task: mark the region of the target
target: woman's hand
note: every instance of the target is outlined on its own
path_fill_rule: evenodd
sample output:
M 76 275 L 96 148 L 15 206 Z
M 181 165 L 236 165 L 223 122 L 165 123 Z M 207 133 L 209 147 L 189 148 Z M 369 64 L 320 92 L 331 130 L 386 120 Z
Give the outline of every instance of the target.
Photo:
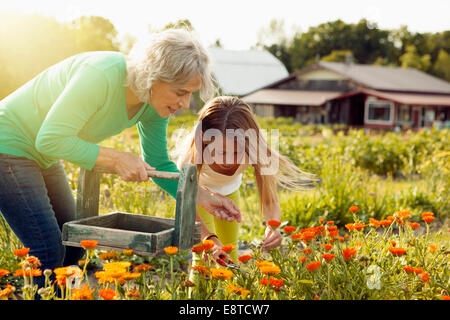
M 148 164 L 142 159 L 138 156 L 132 153 L 126 152 L 120 152 L 117 159 L 116 164 L 114 168 L 124 181 L 143 182 L 148 181 L 149 177 L 146 171 L 156 170 Z
M 143 182 L 148 181 L 149 177 L 146 171 L 156 170 L 148 164 L 140 157 L 134 154 L 129 152 L 125 152 L 118 150 L 110 148 L 101 147 L 97 160 L 96 165 L 103 166 L 107 167 L 115 171 L 124 181 Z
M 199 186 L 198 191 L 198 205 L 202 207 L 211 214 L 219 219 L 224 220 L 231 222 L 235 220 L 239 223 L 241 222 L 241 214 L 239 209 L 234 202 L 234 201 L 229 198 L 209 190 L 204 187 Z
M 262 249 L 265 250 L 269 250 L 277 247 L 281 244 L 282 240 L 282 238 L 281 234 L 278 229 L 274 230 L 269 226 L 267 226 L 265 234 L 266 236 L 262 243 Z

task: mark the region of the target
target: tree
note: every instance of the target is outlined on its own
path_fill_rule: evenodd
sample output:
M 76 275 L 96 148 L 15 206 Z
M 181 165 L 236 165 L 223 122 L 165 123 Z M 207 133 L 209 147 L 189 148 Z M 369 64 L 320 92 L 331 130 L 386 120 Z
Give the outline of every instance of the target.
M 345 62 L 343 63 L 353 62 L 354 60 L 352 51 L 348 50 L 333 50 L 330 54 L 322 58 L 321 57 L 321 61 L 338 62 Z
M 433 66 L 433 70 L 436 75 L 448 81 L 450 81 L 450 54 L 446 51 L 444 49 L 440 49 L 438 56 Z
M 399 59 L 401 63 L 401 67 L 404 68 L 412 68 L 424 71 L 426 72 L 429 69 L 431 65 L 431 58 L 430 54 L 426 54 L 422 56 L 419 55 L 415 46 L 413 45 L 409 45 L 406 47 L 406 51 Z
M 117 32 L 113 24 L 107 19 L 97 16 L 93 16 L 87 17 L 83 16 L 76 19 L 69 23 L 69 27 L 73 30 L 77 47 L 80 52 L 89 51 L 119 51 L 119 44 L 117 38 Z

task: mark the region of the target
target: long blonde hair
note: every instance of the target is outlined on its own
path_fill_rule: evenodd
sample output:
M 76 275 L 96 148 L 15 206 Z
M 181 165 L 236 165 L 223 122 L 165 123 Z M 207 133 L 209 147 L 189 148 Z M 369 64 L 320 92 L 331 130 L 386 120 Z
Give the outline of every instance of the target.
M 211 129 L 217 130 L 224 134 L 230 129 L 235 130 L 241 129 L 245 131 L 250 130 L 256 133 L 256 144 L 252 141 L 246 141 L 245 148 L 246 159 L 252 160 L 253 166 L 255 170 L 255 175 L 260 178 L 259 196 L 261 201 L 261 211 L 265 203 L 270 209 L 274 203 L 277 196 L 277 185 L 290 190 L 300 190 L 312 188 L 317 180 L 314 174 L 307 173 L 300 169 L 285 156 L 282 155 L 267 144 L 266 140 L 261 133 L 260 127 L 249 105 L 237 97 L 225 96 L 220 96 L 209 101 L 199 112 L 198 121 L 188 144 L 188 151 L 182 155 L 178 165 L 186 163 L 197 163 L 198 174 L 200 174 L 203 161 L 198 161 L 199 152 L 198 148 L 201 146 L 203 155 L 204 146 L 201 142 L 202 134 Z M 264 167 L 263 165 L 268 163 L 271 159 L 277 161 L 278 165 L 276 172 L 269 174 L 262 174 Z M 266 152 L 260 153 L 258 157 L 255 157 L 256 151 L 261 146 L 266 148 Z

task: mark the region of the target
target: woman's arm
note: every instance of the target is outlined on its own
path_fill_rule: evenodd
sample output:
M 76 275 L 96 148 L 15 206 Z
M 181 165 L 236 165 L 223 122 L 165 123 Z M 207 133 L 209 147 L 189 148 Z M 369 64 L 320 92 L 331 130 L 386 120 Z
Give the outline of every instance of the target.
M 85 66 L 70 79 L 65 88 L 53 104 L 42 123 L 35 140 L 35 147 L 37 151 L 51 159 L 64 159 L 86 169 L 91 170 L 95 164 L 101 147 L 78 137 L 78 133 L 97 110 L 104 105 L 107 96 L 108 88 L 107 80 L 103 72 L 89 66 Z

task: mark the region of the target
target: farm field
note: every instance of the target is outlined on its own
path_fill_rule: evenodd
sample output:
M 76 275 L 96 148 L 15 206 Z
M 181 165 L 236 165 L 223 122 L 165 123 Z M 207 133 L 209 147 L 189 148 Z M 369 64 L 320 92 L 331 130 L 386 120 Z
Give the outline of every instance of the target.
M 180 252 L 175 248 L 167 248 L 166 255 L 156 258 L 140 257 L 131 251 L 111 253 L 95 249 L 95 243 L 86 242 L 86 259 L 80 262 L 79 268 L 53 270 L 59 280 L 54 286 L 49 285 L 39 293 L 42 299 L 170 299 L 221 300 L 225 299 L 336 300 L 382 300 L 387 299 L 416 300 L 447 300 L 450 293 L 449 265 L 450 159 L 450 130 L 395 133 L 378 133 L 327 126 L 304 126 L 287 119 L 258 119 L 271 137 L 270 129 L 277 129 L 280 137 L 279 150 L 303 170 L 317 175 L 322 181 L 315 189 L 296 192 L 278 190 L 282 215 L 280 222 L 273 222 L 273 228 L 279 228 L 283 236 L 283 244 L 278 248 L 262 253 L 259 244 L 264 236 L 264 217 L 259 211 L 258 194 L 252 168 L 245 172 L 241 189 L 241 209 L 243 216 L 240 233 L 240 258 L 233 270 L 206 261 L 202 267 L 191 268 L 188 257 L 196 254 L 208 256 L 209 243 L 198 244 L 191 252 Z M 153 183 L 128 183 L 113 175 L 102 175 L 100 194 L 100 214 L 116 211 L 163 217 L 174 218 L 175 201 Z M 32 277 L 21 269 L 29 257 L 17 250 L 22 247 L 2 219 L 0 231 L 0 299 L 33 299 Z M 178 135 L 192 128 L 196 117 L 190 112 L 171 118 L 168 129 L 169 151 L 179 144 Z M 106 141 L 102 145 L 140 154 L 138 132 L 133 128 Z M 78 168 L 63 162 L 75 197 L 77 184 Z M 89 283 L 89 279 L 96 279 L 98 284 Z M 39 270 L 45 277 L 50 272 Z M 90 271 L 87 282 L 85 274 Z

